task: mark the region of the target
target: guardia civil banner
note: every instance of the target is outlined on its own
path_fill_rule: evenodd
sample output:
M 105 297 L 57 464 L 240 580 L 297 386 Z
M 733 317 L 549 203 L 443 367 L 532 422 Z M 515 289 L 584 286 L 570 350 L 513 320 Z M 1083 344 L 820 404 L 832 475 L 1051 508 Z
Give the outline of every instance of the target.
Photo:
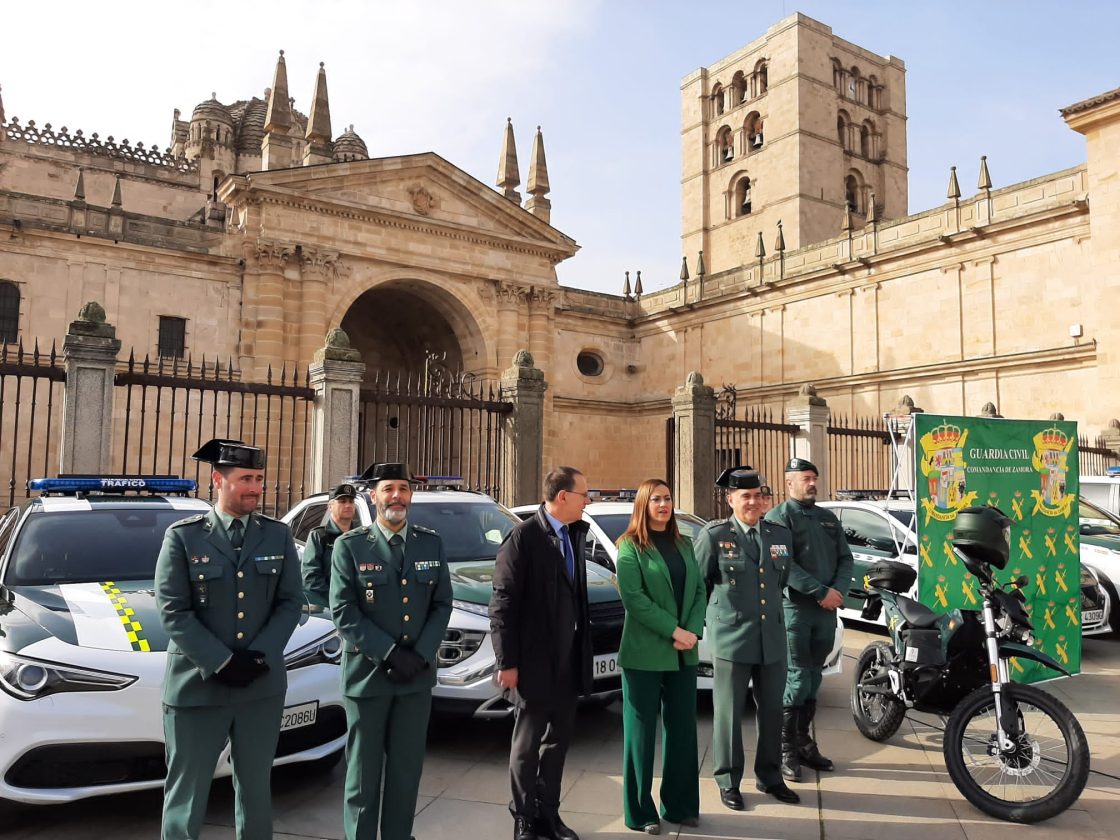
M 978 610 L 982 605 L 976 581 L 951 551 L 951 533 L 958 510 L 975 505 L 996 505 L 1013 520 L 1008 568 L 995 574 L 1001 583 L 1026 574 L 1030 582 L 1024 591 L 1039 647 L 1074 673 L 1080 670 L 1081 634 L 1077 435 L 1075 422 L 992 419 L 916 414 L 914 420 L 920 601 L 941 613 L 955 608 Z M 1055 677 L 1054 671 L 1032 661 L 1012 659 L 1011 672 L 1016 681 L 1031 682 Z

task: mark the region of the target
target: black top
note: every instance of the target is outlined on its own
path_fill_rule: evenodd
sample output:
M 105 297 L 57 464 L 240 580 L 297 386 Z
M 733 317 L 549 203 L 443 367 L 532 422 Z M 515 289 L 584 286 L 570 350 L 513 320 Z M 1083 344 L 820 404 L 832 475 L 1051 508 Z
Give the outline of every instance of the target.
M 676 601 L 678 619 L 682 616 L 686 573 L 686 569 L 684 560 L 674 541 L 666 531 L 659 532 L 651 530 L 650 535 L 654 546 L 666 564 Z

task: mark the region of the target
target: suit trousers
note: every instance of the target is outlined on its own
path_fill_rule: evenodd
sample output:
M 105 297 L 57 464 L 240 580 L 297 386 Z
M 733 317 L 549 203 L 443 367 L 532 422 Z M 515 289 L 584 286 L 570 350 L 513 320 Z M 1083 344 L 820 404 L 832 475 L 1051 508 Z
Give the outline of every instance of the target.
M 623 690 L 623 799 L 625 824 L 635 831 L 659 819 L 651 794 L 658 721 L 660 715 L 662 726 L 662 781 L 659 794 L 661 817 L 675 823 L 699 816 L 699 772 L 696 722 L 697 666 L 691 665 L 676 671 L 649 671 L 624 668 L 622 676 Z
M 432 699 L 430 689 L 402 694 L 357 698 L 343 697 L 348 726 L 344 796 L 344 830 L 347 840 L 377 840 L 379 826 L 381 840 L 410 840 L 423 764 Z
M 789 655 L 789 668 L 784 697 L 784 706 L 800 707 L 807 701 L 816 699 L 822 679 L 823 668 L 834 645 L 836 626 L 836 613 L 811 603 L 794 603 L 788 600 L 784 604 Z
M 182 707 L 164 705 L 164 728 L 168 773 L 166 778 L 162 826 L 162 840 L 196 840 L 200 835 L 216 763 L 228 737 L 230 743 L 235 795 L 236 836 L 240 840 L 272 840 L 272 822 L 270 775 L 278 740 L 285 696 L 281 694 L 272 697 L 221 706 Z
M 510 806 L 511 813 L 531 820 L 539 817 L 557 815 L 559 808 L 562 779 L 566 755 L 573 735 L 578 698 L 575 690 L 567 680 L 566 686 L 557 690 L 551 704 L 544 708 L 517 707 L 511 742 L 510 770 L 512 799 Z
M 767 787 L 782 782 L 780 767 L 781 749 L 782 701 L 786 683 L 787 664 L 784 660 L 769 664 L 740 663 L 716 657 L 713 662 L 714 675 L 713 690 L 713 739 L 712 748 L 714 777 L 720 789 L 738 789 L 742 779 L 745 761 L 742 734 L 742 713 L 749 684 L 753 686 L 752 690 L 756 708 L 756 751 L 754 769 L 756 780 Z

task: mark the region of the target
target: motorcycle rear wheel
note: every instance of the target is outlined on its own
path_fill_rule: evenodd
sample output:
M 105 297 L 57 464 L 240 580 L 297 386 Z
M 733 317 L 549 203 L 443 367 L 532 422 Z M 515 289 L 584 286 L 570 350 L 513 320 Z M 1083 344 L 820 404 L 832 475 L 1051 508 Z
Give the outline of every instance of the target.
M 1013 754 L 1003 756 L 998 749 L 994 696 L 990 686 L 983 686 L 961 701 L 950 717 L 945 731 L 943 748 L 947 769 L 955 785 L 968 801 L 985 813 L 1003 820 L 1021 823 L 1034 823 L 1048 819 L 1066 810 L 1078 799 L 1086 784 L 1090 766 L 1089 748 L 1082 727 L 1064 704 L 1044 691 L 1029 685 L 1010 684 L 1004 687 L 1004 697 L 1017 705 L 1021 734 Z
M 861 684 L 866 678 L 885 675 L 888 669 L 885 664 L 892 659 L 892 649 L 886 642 L 876 641 L 863 650 L 857 662 L 851 690 L 851 709 L 857 728 L 864 737 L 877 742 L 886 741 L 897 732 L 905 717 L 906 709 L 903 703 L 889 695 L 867 692 L 861 689 Z

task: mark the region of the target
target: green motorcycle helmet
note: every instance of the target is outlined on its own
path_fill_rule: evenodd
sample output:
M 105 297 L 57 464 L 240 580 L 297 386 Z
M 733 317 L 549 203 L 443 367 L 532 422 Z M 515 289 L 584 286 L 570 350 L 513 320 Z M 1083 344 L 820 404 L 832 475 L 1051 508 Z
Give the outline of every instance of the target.
M 977 506 L 962 509 L 957 514 L 952 531 L 952 544 L 966 554 L 997 569 L 1003 570 L 1008 563 L 1010 552 L 1010 535 L 1012 520 L 998 508 L 993 506 Z

